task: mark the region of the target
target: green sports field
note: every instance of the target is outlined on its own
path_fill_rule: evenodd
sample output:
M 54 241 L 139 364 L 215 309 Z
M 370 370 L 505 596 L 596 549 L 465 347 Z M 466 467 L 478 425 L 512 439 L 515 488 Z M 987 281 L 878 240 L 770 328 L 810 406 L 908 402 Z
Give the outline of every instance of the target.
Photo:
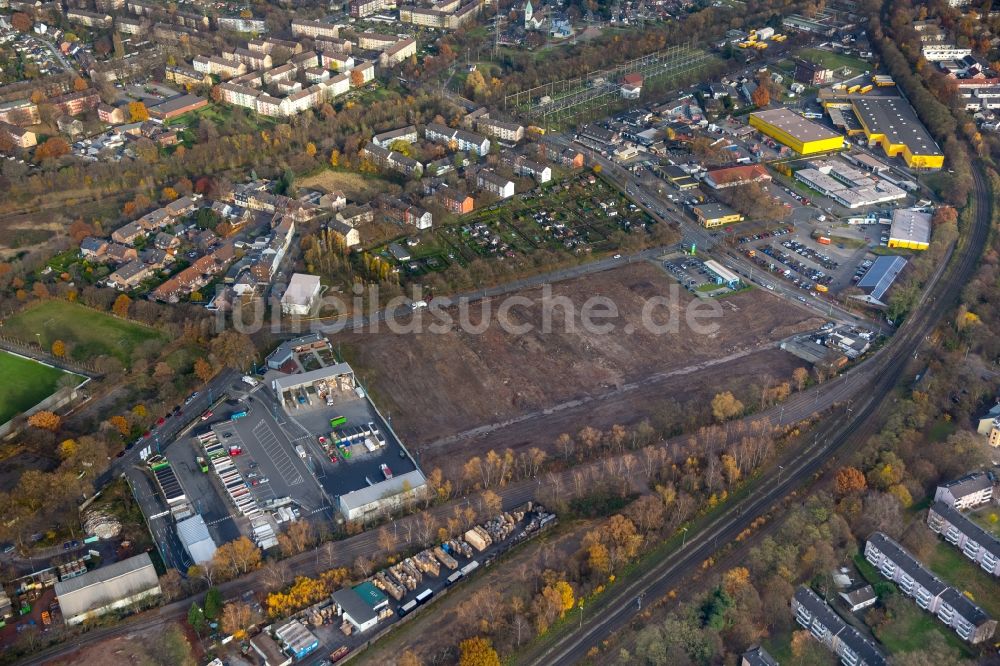
M 43 301 L 13 316 L 4 323 L 3 332 L 27 342 L 37 341 L 47 350 L 55 340 L 61 340 L 70 345 L 72 359 L 87 361 L 101 355 L 108 355 L 116 357 L 130 367 L 133 350 L 146 340 L 160 340 L 165 342 L 165 336 L 155 329 L 132 322 L 122 320 L 78 304 L 62 300 L 51 299 Z
M 3 380 L 0 384 L 0 423 L 5 423 L 12 417 L 30 408 L 53 393 L 57 389 L 60 378 L 68 373 L 16 355 L 0 351 L 0 376 Z

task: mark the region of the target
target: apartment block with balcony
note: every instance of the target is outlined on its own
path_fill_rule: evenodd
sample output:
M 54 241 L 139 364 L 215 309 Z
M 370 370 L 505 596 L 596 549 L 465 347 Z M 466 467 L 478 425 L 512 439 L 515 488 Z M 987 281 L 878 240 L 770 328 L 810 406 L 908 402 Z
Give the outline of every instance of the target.
M 993 480 L 984 472 L 980 471 L 968 474 L 958 479 L 938 486 L 934 495 L 935 502 L 942 502 L 960 511 L 965 510 L 990 502 L 993 497 Z
M 801 585 L 796 591 L 791 603 L 793 613 L 797 623 L 809 631 L 811 636 L 837 655 L 844 666 L 885 666 L 886 660 L 874 643 L 868 640 L 857 630 L 843 621 L 823 600 L 810 589 Z
M 878 569 L 883 576 L 897 584 L 901 591 L 915 600 L 919 607 L 934 614 L 942 622 L 954 630 L 962 639 L 974 644 L 987 640 L 994 634 L 997 622 L 989 617 L 981 608 L 959 592 L 946 584 L 928 570 L 905 549 L 884 533 L 876 532 L 868 538 L 864 553 L 866 560 Z
M 931 530 L 941 535 L 947 542 L 961 550 L 963 554 L 992 576 L 1000 576 L 1000 541 L 957 510 L 943 502 L 938 501 L 929 509 L 927 523 Z

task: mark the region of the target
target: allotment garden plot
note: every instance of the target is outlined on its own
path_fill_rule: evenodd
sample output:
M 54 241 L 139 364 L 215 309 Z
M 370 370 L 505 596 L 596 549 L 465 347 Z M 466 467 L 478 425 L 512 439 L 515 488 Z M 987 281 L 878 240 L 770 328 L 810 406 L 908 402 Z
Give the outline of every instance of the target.
M 401 267 L 407 276 L 442 270 L 455 262 L 464 267 L 475 259 L 521 262 L 542 251 L 560 255 L 582 255 L 610 252 L 620 248 L 627 234 L 648 234 L 655 221 L 610 185 L 590 174 L 583 174 L 545 189 L 537 195 L 521 195 L 461 217 L 457 222 L 443 226 L 414 244 L 394 243 L 383 248 L 380 253 Z

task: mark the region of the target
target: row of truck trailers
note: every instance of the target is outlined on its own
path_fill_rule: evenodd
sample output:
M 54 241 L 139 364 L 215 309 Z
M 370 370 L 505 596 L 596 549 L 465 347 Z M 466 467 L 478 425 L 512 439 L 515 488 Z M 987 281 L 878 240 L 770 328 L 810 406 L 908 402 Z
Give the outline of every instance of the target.
M 210 431 L 196 437 L 204 450 L 206 457 L 214 469 L 234 505 L 245 516 L 252 518 L 259 515 L 261 511 L 247 483 L 232 461 L 231 456 L 240 454 L 239 447 L 227 447 L 220 442 L 214 432 Z

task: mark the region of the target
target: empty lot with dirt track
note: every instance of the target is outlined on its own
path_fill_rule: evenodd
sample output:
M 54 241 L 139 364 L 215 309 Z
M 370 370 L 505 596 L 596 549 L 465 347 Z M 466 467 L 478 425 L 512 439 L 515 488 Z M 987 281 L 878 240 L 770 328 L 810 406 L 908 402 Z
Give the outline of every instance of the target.
M 603 296 L 617 308 L 617 316 L 598 321 L 610 330 L 595 331 L 581 325 L 579 315 L 570 328 L 561 324 L 563 311 L 553 307 L 551 332 L 543 332 L 543 289 L 530 289 L 517 294 L 523 300 L 509 308 L 507 319 L 512 326 L 531 327 L 527 332 L 513 333 L 497 323 L 500 301 L 491 302 L 492 319 L 482 332 L 469 332 L 456 325 L 446 333 L 394 333 L 387 331 L 339 334 L 333 340 L 370 389 L 377 404 L 390 412 L 394 426 L 407 444 L 419 451 L 425 467 L 450 454 L 472 455 L 479 450 L 507 446 L 550 446 L 560 432 L 575 432 L 588 424 L 601 429 L 614 423 L 631 424 L 645 417 L 653 418 L 666 400 L 688 411 L 693 404 L 704 408 L 716 391 L 733 390 L 738 397 L 785 379 L 803 362 L 776 348 L 776 342 L 793 334 L 818 327 L 825 320 L 759 289 L 715 301 L 721 314 L 716 318 L 702 318 L 703 323 L 718 325 L 714 332 L 695 332 L 686 324 L 684 314 L 695 299 L 655 264 L 645 262 L 552 285 L 550 299 L 563 298 L 577 310 L 592 297 Z M 644 306 L 655 324 L 662 327 L 671 316 L 680 322 L 676 329 L 663 334 L 643 325 Z M 471 324 L 480 323 L 481 304 L 469 307 Z M 667 297 L 669 304 L 648 305 L 655 297 Z M 457 321 L 454 308 L 448 312 Z

